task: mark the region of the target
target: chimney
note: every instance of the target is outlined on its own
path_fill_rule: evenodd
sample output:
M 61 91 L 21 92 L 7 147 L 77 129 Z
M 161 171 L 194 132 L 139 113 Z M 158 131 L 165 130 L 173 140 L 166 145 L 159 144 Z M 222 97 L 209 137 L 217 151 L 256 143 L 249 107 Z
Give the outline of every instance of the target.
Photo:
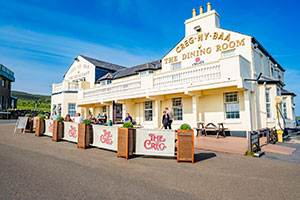
M 207 12 L 211 11 L 211 3 L 209 1 L 207 4 Z
M 194 17 L 196 17 L 196 13 L 197 15 L 195 7 L 192 11 L 193 18 Z
M 200 6 L 199 13 L 200 11 L 200 15 L 203 14 L 204 11 L 203 6 Z

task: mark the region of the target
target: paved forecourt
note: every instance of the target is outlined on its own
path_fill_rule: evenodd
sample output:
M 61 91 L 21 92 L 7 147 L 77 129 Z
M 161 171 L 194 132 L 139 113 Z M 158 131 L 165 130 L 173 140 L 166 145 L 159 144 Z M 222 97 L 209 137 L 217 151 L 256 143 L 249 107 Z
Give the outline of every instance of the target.
M 172 158 L 157 158 L 138 156 L 128 160 L 117 158 L 115 152 L 95 148 L 85 149 L 78 149 L 74 143 L 66 142 L 53 142 L 48 136 L 36 137 L 32 134 L 13 134 L 14 124 L 0 123 L 0 193 L 1 199 L 155 199 L 266 199 L 300 199 L 299 184 L 300 165 L 296 163 L 282 162 L 266 159 L 261 159 L 236 155 L 196 150 L 195 164 L 187 163 L 178 163 Z

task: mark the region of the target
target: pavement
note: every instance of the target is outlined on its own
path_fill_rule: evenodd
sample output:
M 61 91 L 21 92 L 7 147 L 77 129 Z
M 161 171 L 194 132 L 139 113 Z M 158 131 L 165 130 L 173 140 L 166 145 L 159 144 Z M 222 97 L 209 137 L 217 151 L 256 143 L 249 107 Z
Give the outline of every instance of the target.
M 48 136 L 37 137 L 33 134 L 25 133 L 13 134 L 14 122 L 8 123 L 0 122 L 0 200 L 28 199 L 32 200 L 37 199 L 143 199 L 251 199 L 300 199 L 300 164 L 296 162 L 283 161 L 270 158 L 266 155 L 260 158 L 201 150 L 195 150 L 195 164 L 184 162 L 178 164 L 174 158 L 159 158 L 140 156 L 127 160 L 117 157 L 115 152 L 103 150 L 96 148 L 78 149 L 74 143 L 66 142 L 53 142 Z M 298 152 L 297 149 L 292 155 Z

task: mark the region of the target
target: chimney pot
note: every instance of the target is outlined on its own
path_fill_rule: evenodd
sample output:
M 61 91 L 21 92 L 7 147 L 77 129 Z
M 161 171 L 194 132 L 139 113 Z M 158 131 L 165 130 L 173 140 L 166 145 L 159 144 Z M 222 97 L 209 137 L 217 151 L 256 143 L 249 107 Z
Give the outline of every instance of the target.
M 192 16 L 195 17 L 196 17 L 196 12 L 197 12 L 195 8 L 192 10 Z
M 200 15 L 204 13 L 203 5 L 202 7 L 201 5 L 199 11 L 200 9 L 199 13 L 200 11 Z
M 207 4 L 207 12 L 211 11 L 211 3 L 209 1 Z

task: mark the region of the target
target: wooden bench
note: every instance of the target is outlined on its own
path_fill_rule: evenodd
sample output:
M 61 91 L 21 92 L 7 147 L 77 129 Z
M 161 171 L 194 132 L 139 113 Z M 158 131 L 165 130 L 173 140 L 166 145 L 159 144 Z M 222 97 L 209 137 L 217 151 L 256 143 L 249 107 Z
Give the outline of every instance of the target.
M 224 124 L 219 122 L 217 127 L 216 125 L 212 123 L 208 123 L 205 127 L 203 122 L 198 122 L 197 124 L 197 128 L 195 128 L 197 132 L 197 137 L 201 131 L 201 134 L 205 133 L 205 136 L 207 136 L 207 132 L 211 131 L 213 132 L 217 132 L 216 138 L 218 138 L 221 132 L 223 135 L 223 137 L 226 137 L 225 131 L 229 130 L 226 128 L 224 128 Z

